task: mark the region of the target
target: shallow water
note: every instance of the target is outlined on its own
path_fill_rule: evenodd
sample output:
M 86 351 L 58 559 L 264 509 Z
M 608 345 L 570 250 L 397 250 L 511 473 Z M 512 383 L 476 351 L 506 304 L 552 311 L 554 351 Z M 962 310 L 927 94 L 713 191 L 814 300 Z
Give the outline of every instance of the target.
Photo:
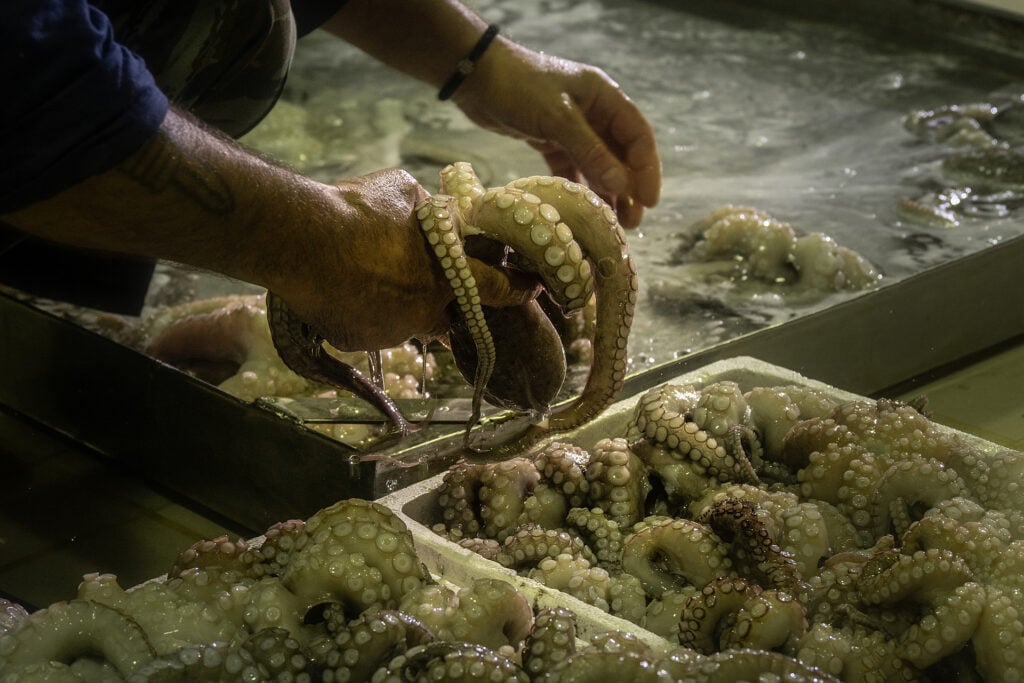
M 656 130 L 664 168 L 663 200 L 627 238 L 639 268 L 642 290 L 631 345 L 631 372 L 716 344 L 743 333 L 798 317 L 856 294 L 846 293 L 810 298 L 766 287 L 746 287 L 724 292 L 681 287 L 680 267 L 666 260 L 686 226 L 723 204 L 752 205 L 804 232 L 821 231 L 865 256 L 884 274 L 883 287 L 922 270 L 1004 241 L 1024 231 L 1020 216 L 963 219 L 956 229 L 909 224 L 895 213 L 899 198 L 919 196 L 936 181 L 939 161 L 951 148 L 912 137 L 901 123 L 911 110 L 997 98 L 1024 90 L 1008 73 L 999 73 L 963 57 L 874 40 L 857 31 L 723 6 L 721 17 L 691 15 L 640 1 L 529 1 L 472 3 L 486 19 L 500 24 L 504 33 L 527 45 L 600 66 L 616 79 L 645 112 Z M 525 145 L 475 128 L 452 105 L 438 102 L 433 90 L 386 69 L 357 51 L 323 34 L 302 39 L 282 103 L 245 141 L 324 181 L 388 166 L 404 166 L 433 191 L 439 167 L 454 160 L 471 160 L 487 185 L 547 171 L 540 157 Z M 654 300 L 653 289 L 670 293 Z

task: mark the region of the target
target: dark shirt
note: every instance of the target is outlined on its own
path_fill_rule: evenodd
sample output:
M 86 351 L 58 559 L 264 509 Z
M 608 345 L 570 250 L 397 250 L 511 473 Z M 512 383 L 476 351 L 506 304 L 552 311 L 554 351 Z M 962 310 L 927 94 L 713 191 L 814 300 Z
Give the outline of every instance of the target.
M 117 40 L 109 17 L 86 0 L 0 0 L 0 147 L 0 213 L 9 212 L 47 198 L 91 176 L 107 171 L 140 147 L 158 129 L 168 110 L 168 99 L 160 89 L 142 58 Z M 312 31 L 338 10 L 345 0 L 292 0 L 299 36 Z M 111 0 L 106 4 L 117 10 L 119 0 Z M 139 7 L 139 0 L 132 0 L 126 7 Z
M 168 100 L 156 86 L 142 59 L 116 42 L 108 18 L 83 0 L 19 0 L 0 2 L 0 102 L 0 212 L 8 212 L 46 198 L 90 176 L 105 172 L 140 147 L 159 127 L 168 109 Z
M 164 49 L 172 49 L 183 27 L 188 25 L 190 3 L 177 0 L 0 0 L 0 213 L 10 212 L 47 198 L 87 178 L 109 170 L 141 146 L 160 127 L 169 107 L 167 93 L 182 94 L 172 89 L 162 91 L 139 53 L 145 53 L 159 64 Z M 0 282 L 35 295 L 135 316 L 141 310 L 153 268 L 152 261 L 76 249 L 34 238 L 0 222 Z M 338 10 L 345 0 L 292 0 L 297 35 L 311 32 Z M 258 99 L 262 96 L 257 82 L 247 96 Z M 138 53 L 125 46 L 137 43 Z

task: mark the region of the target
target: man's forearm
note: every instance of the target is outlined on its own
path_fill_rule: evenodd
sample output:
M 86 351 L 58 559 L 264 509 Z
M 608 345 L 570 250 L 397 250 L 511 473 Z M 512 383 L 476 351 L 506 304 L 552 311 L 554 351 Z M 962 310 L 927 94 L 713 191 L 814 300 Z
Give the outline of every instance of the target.
M 289 258 L 283 233 L 296 225 L 295 217 L 324 200 L 317 184 L 297 174 L 265 162 L 228 139 L 209 130 L 191 118 L 172 109 L 157 134 L 130 157 L 111 170 L 70 187 L 54 197 L 5 216 L 6 221 L 30 233 L 65 244 L 171 260 L 213 270 L 265 286 L 271 285 Z
M 435 87 L 440 87 L 453 72 L 460 60 L 466 57 L 485 30 L 487 24 L 470 9 L 454 0 L 349 0 L 324 28 L 386 64 Z

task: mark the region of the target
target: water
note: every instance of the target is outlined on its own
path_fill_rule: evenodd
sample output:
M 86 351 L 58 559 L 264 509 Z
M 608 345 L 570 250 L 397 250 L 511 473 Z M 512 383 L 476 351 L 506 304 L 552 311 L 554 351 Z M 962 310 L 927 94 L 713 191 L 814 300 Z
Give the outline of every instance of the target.
M 965 57 L 874 40 L 855 30 L 727 8 L 720 17 L 691 15 L 644 2 L 529 0 L 517 2 L 480 1 L 472 4 L 487 20 L 501 24 L 504 33 L 531 47 L 600 66 L 619 82 L 646 114 L 656 130 L 665 176 L 661 202 L 627 238 L 639 269 L 642 289 L 631 345 L 631 372 L 769 325 L 787 321 L 857 294 L 847 293 L 806 297 L 767 287 L 709 291 L 684 286 L 680 268 L 667 258 L 687 226 L 722 204 L 752 205 L 804 232 L 821 231 L 866 257 L 884 274 L 884 284 L 998 243 L 1024 232 L 1019 214 L 965 217 L 956 229 L 910 224 L 895 212 L 900 197 L 917 197 L 935 185 L 939 160 L 951 150 L 942 144 L 915 139 L 902 126 L 903 117 L 917 109 L 984 100 L 1024 90 L 1009 74 L 982 67 Z M 282 104 L 245 141 L 325 181 L 386 166 L 403 166 L 434 191 L 440 166 L 459 158 L 473 162 L 486 185 L 547 171 L 539 156 L 522 143 L 477 129 L 451 104 L 437 102 L 434 90 L 390 71 L 331 37 L 315 34 L 301 41 Z

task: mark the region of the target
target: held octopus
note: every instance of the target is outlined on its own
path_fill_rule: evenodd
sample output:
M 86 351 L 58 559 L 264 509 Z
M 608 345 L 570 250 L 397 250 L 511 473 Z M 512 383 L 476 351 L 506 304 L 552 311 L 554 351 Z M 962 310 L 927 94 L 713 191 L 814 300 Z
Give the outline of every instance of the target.
M 721 381 L 703 386 L 664 384 L 643 394 L 622 434 L 609 436 L 587 448 L 554 439 L 501 464 L 457 463 L 444 476 L 438 492 L 440 519 L 434 530 L 467 547 L 484 549 L 493 560 L 686 647 L 688 652 L 729 662 L 750 652 L 766 653 L 845 681 L 945 681 L 958 674 L 967 680 L 1024 681 L 1024 502 L 1024 453 L 983 448 L 927 418 L 924 401 L 909 404 L 889 399 L 838 401 L 822 391 L 800 386 L 755 387 L 744 393 L 735 382 Z M 504 519 L 499 535 L 483 520 Z
M 462 342 L 452 348 L 474 386 L 474 412 L 467 429 L 478 419 L 483 397 L 539 415 L 539 419 L 517 441 L 520 448 L 551 432 L 570 430 L 592 419 L 616 398 L 626 373 L 626 346 L 637 296 L 637 275 L 615 212 L 588 188 L 561 178 L 546 176 L 525 177 L 498 188 L 485 189 L 469 163 L 459 162 L 441 171 L 441 193 L 424 200 L 415 210 L 428 246 L 439 260 L 454 291 Z M 596 300 L 592 362 L 586 385 L 577 399 L 548 415 L 548 405 L 561 385 L 561 377 L 550 378 L 560 365 L 547 361 L 564 352 L 535 310 L 505 318 L 487 314 L 480 303 L 475 281 L 466 261 L 472 242 L 497 245 L 500 256 L 536 276 L 554 302 L 567 314 L 584 310 L 592 295 Z M 324 353 L 325 334 L 297 318 L 285 302 L 271 292 L 267 296 L 267 310 L 274 344 L 286 364 L 300 375 L 349 389 L 379 407 L 404 434 L 410 426 L 387 396 L 354 369 Z M 497 354 L 495 339 L 524 324 L 531 345 L 545 350 L 522 371 L 523 359 L 510 347 Z M 499 324 L 503 334 L 492 334 L 491 324 Z

